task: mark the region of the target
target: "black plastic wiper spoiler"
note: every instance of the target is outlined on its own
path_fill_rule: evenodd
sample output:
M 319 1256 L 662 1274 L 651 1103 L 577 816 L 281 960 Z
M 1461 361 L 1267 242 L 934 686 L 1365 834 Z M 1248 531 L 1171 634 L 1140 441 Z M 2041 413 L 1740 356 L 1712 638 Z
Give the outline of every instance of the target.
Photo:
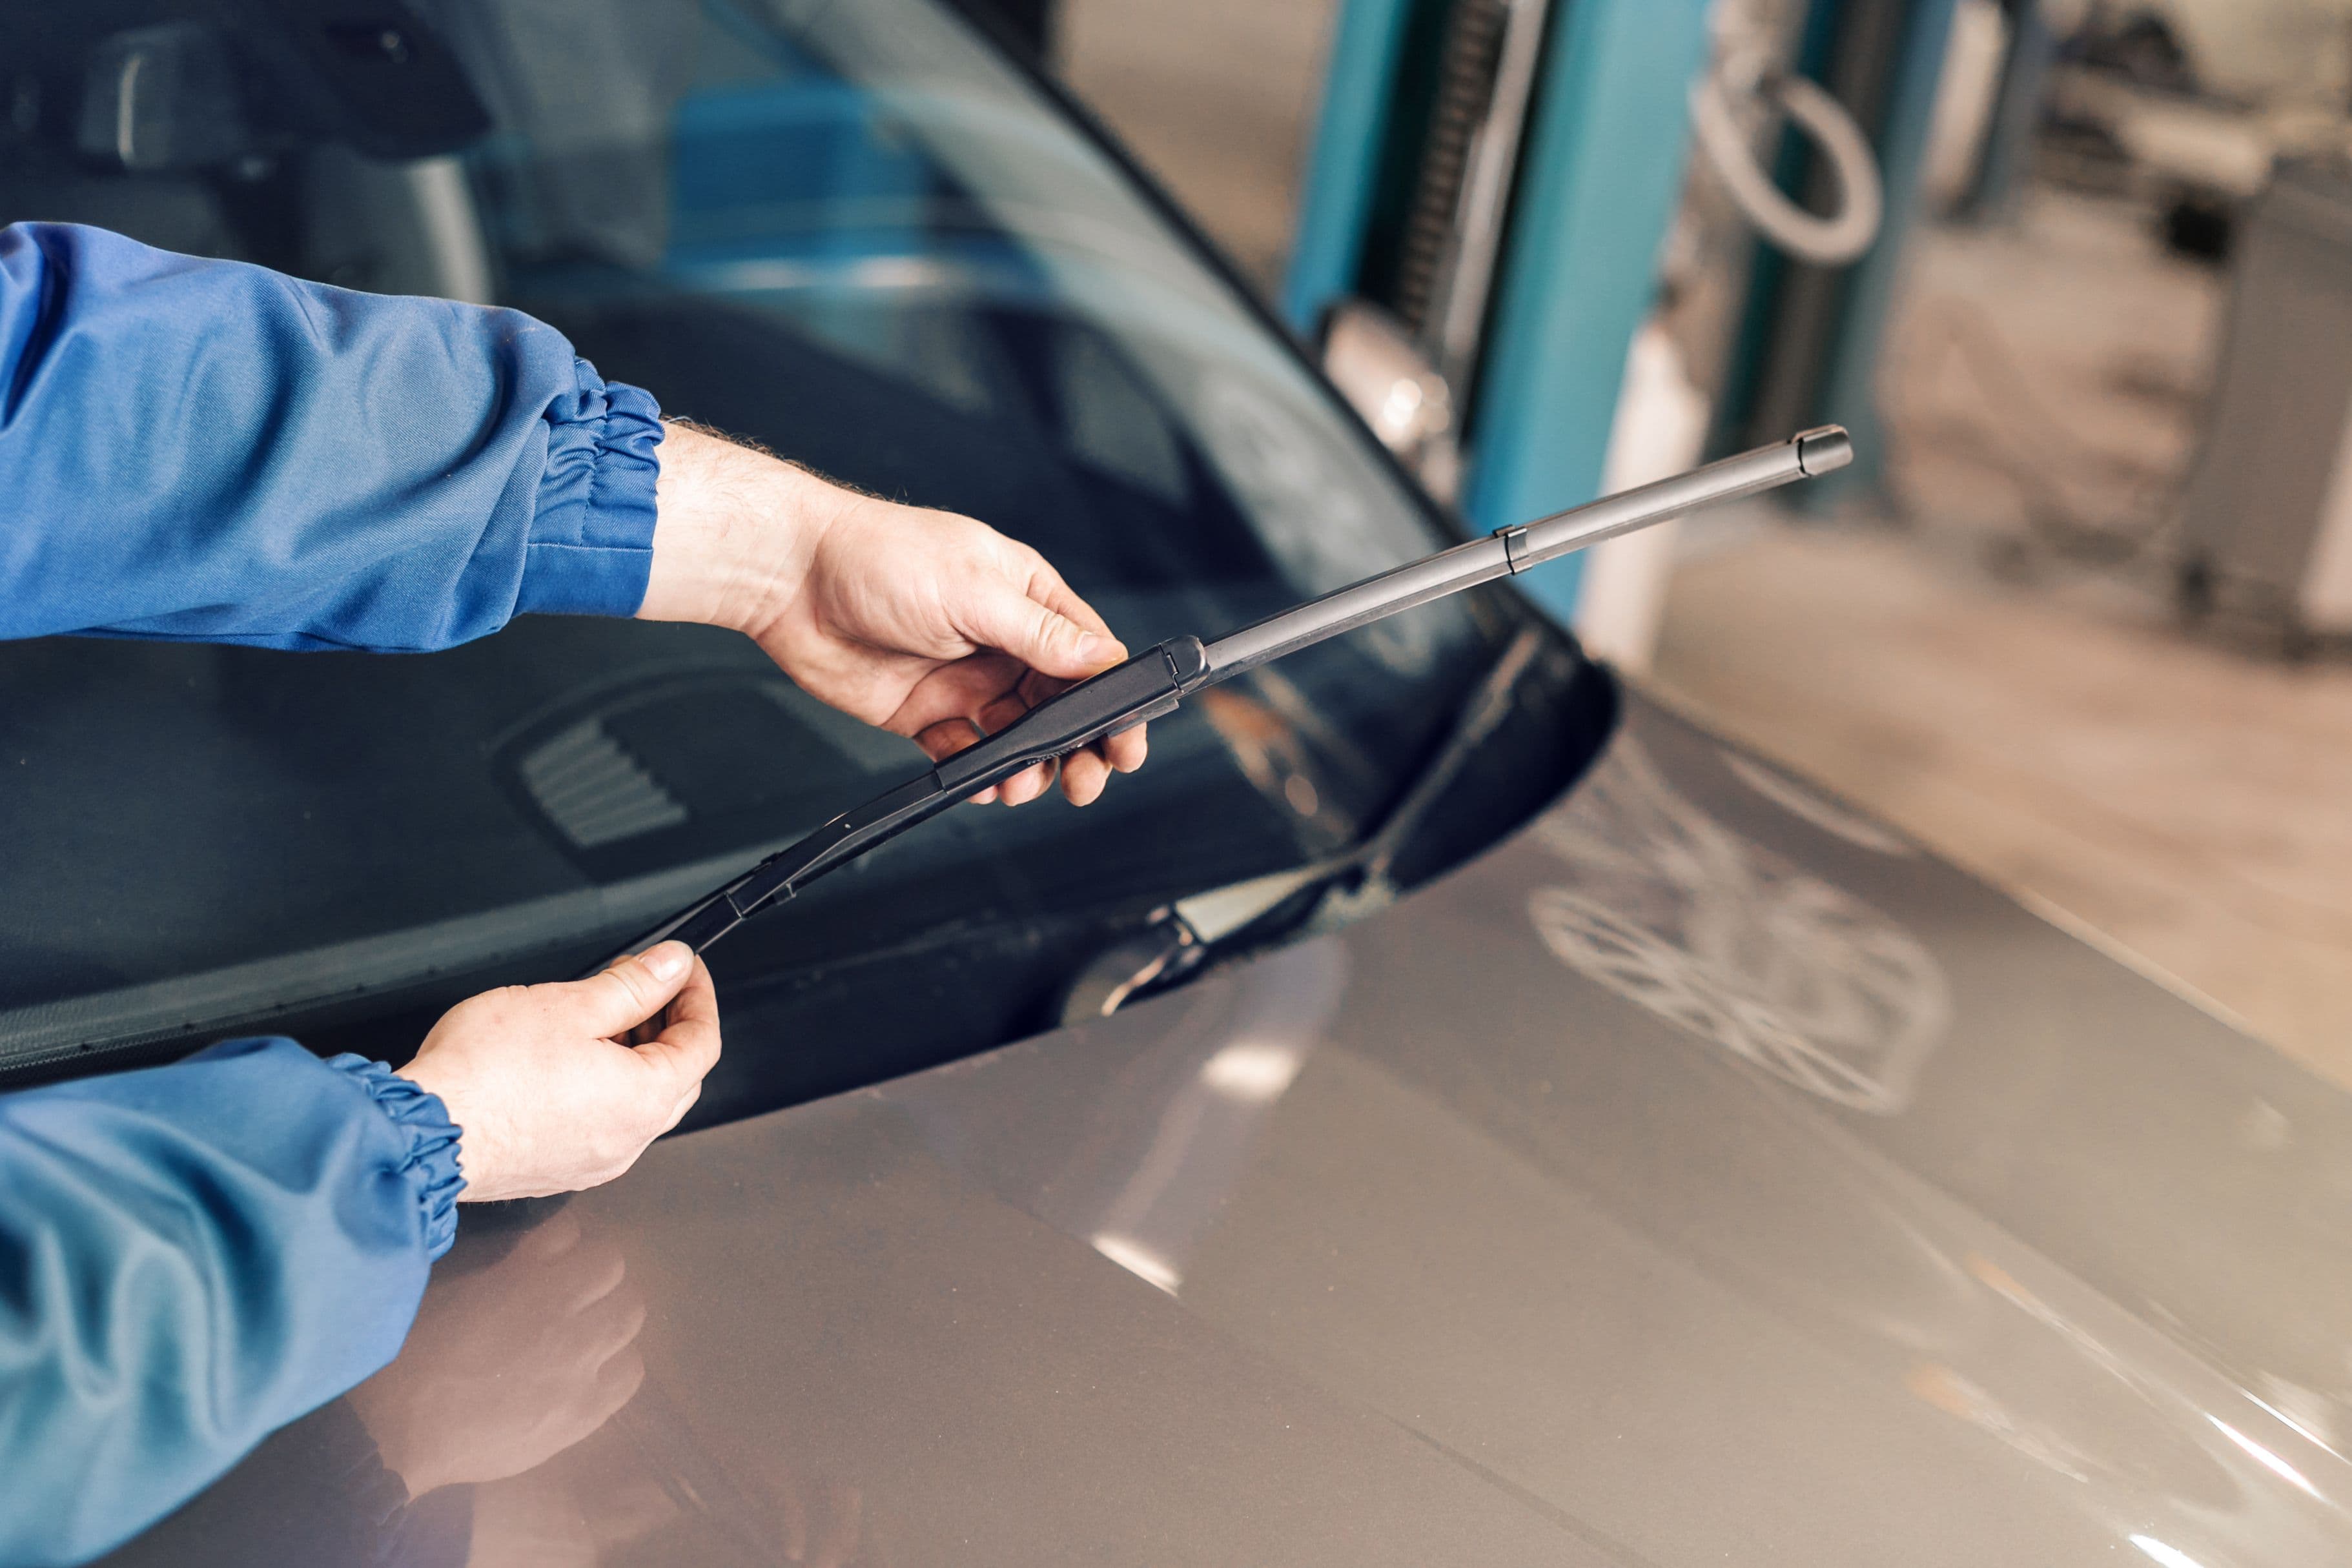
M 1162 643 L 1035 706 L 1016 721 L 898 787 L 833 820 L 628 946 L 629 953 L 674 938 L 703 952 L 756 912 L 920 822 L 1029 768 L 1174 711 L 1186 695 L 1291 653 L 1394 614 L 1521 571 L 1599 542 L 1698 510 L 1843 468 L 1854 459 L 1851 439 L 1842 428 L 1830 427 L 1454 547 L 1296 607 L 1209 643 L 1187 635 Z

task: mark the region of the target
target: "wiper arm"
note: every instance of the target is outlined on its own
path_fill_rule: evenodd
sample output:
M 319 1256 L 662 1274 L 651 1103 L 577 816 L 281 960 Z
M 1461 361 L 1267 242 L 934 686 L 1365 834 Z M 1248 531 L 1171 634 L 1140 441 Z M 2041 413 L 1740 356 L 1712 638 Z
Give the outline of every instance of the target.
M 629 953 L 674 938 L 704 952 L 752 915 L 909 829 L 1031 767 L 1173 712 L 1191 694 L 1329 638 L 1660 522 L 1843 468 L 1854 459 L 1851 439 L 1842 428 L 1829 427 L 1444 550 L 1303 604 L 1208 643 L 1192 635 L 1172 639 L 1069 689 L 914 779 L 833 820 L 631 944 Z
M 1149 988 L 1155 991 L 1196 971 L 1217 945 L 1242 932 L 1257 931 L 1267 914 L 1313 890 L 1320 894 L 1297 924 L 1327 918 L 1336 908 L 1348 919 L 1378 907 L 1394 896 L 1391 872 L 1395 857 L 1458 777 L 1469 759 L 1507 716 L 1519 682 L 1546 644 L 1541 628 L 1525 624 L 1477 683 L 1446 737 L 1372 831 L 1347 848 L 1301 865 L 1176 899 L 1135 932 L 1090 961 L 1065 997 L 1061 1018 L 1065 1025 L 1110 1014 Z

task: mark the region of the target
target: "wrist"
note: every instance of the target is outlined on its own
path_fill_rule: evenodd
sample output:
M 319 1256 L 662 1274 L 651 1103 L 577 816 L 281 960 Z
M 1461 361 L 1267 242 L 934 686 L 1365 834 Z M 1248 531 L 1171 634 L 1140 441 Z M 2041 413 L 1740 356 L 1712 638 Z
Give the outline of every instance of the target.
M 639 619 L 706 623 L 755 635 L 803 591 L 821 539 L 842 494 L 814 476 L 764 452 L 743 446 L 688 423 L 671 422 L 660 453 L 653 559 Z

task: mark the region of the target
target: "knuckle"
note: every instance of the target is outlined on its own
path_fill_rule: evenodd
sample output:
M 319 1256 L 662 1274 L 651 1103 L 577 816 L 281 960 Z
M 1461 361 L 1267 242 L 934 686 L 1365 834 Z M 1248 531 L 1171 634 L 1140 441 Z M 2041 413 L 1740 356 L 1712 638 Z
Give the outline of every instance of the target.
M 651 1010 L 651 984 L 640 963 L 633 957 L 607 971 L 604 977 L 609 982 L 608 989 L 616 989 L 615 1005 L 625 1003 L 632 1009 L 644 1013 Z
M 464 1006 L 491 1019 L 503 1019 L 526 1017 L 536 1009 L 541 1000 L 529 986 L 510 985 L 499 988 L 477 997 Z

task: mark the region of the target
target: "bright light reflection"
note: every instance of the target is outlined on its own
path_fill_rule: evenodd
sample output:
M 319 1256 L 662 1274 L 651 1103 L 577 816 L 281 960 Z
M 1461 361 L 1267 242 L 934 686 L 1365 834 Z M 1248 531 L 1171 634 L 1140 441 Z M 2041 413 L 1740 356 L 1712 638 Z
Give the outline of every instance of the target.
M 1238 1040 L 1220 1050 L 1202 1067 L 1202 1082 L 1230 1097 L 1252 1103 L 1268 1103 L 1280 1096 L 1295 1079 L 1302 1064 L 1300 1053 L 1287 1047 L 1268 1043 Z
M 2203 1568 L 2197 1561 L 2178 1549 L 2147 1535 L 2136 1534 L 2129 1537 L 2130 1542 L 2150 1558 L 2166 1568 Z
M 1171 1296 L 1177 1294 L 1181 1275 L 1169 1260 L 1129 1238 L 1109 1233 L 1101 1233 L 1091 1238 L 1090 1244 L 1099 1254 Z
M 2300 1420 L 2295 1416 L 2249 1393 L 2245 1397 L 2314 1444 L 2340 1458 L 2344 1457 L 2331 1442 Z
M 2315 1499 L 2320 1496 L 2316 1489 L 2297 1470 L 2282 1458 L 2215 1416 L 2208 1416 L 2209 1421 L 2227 1437 L 2257 1461 Z

